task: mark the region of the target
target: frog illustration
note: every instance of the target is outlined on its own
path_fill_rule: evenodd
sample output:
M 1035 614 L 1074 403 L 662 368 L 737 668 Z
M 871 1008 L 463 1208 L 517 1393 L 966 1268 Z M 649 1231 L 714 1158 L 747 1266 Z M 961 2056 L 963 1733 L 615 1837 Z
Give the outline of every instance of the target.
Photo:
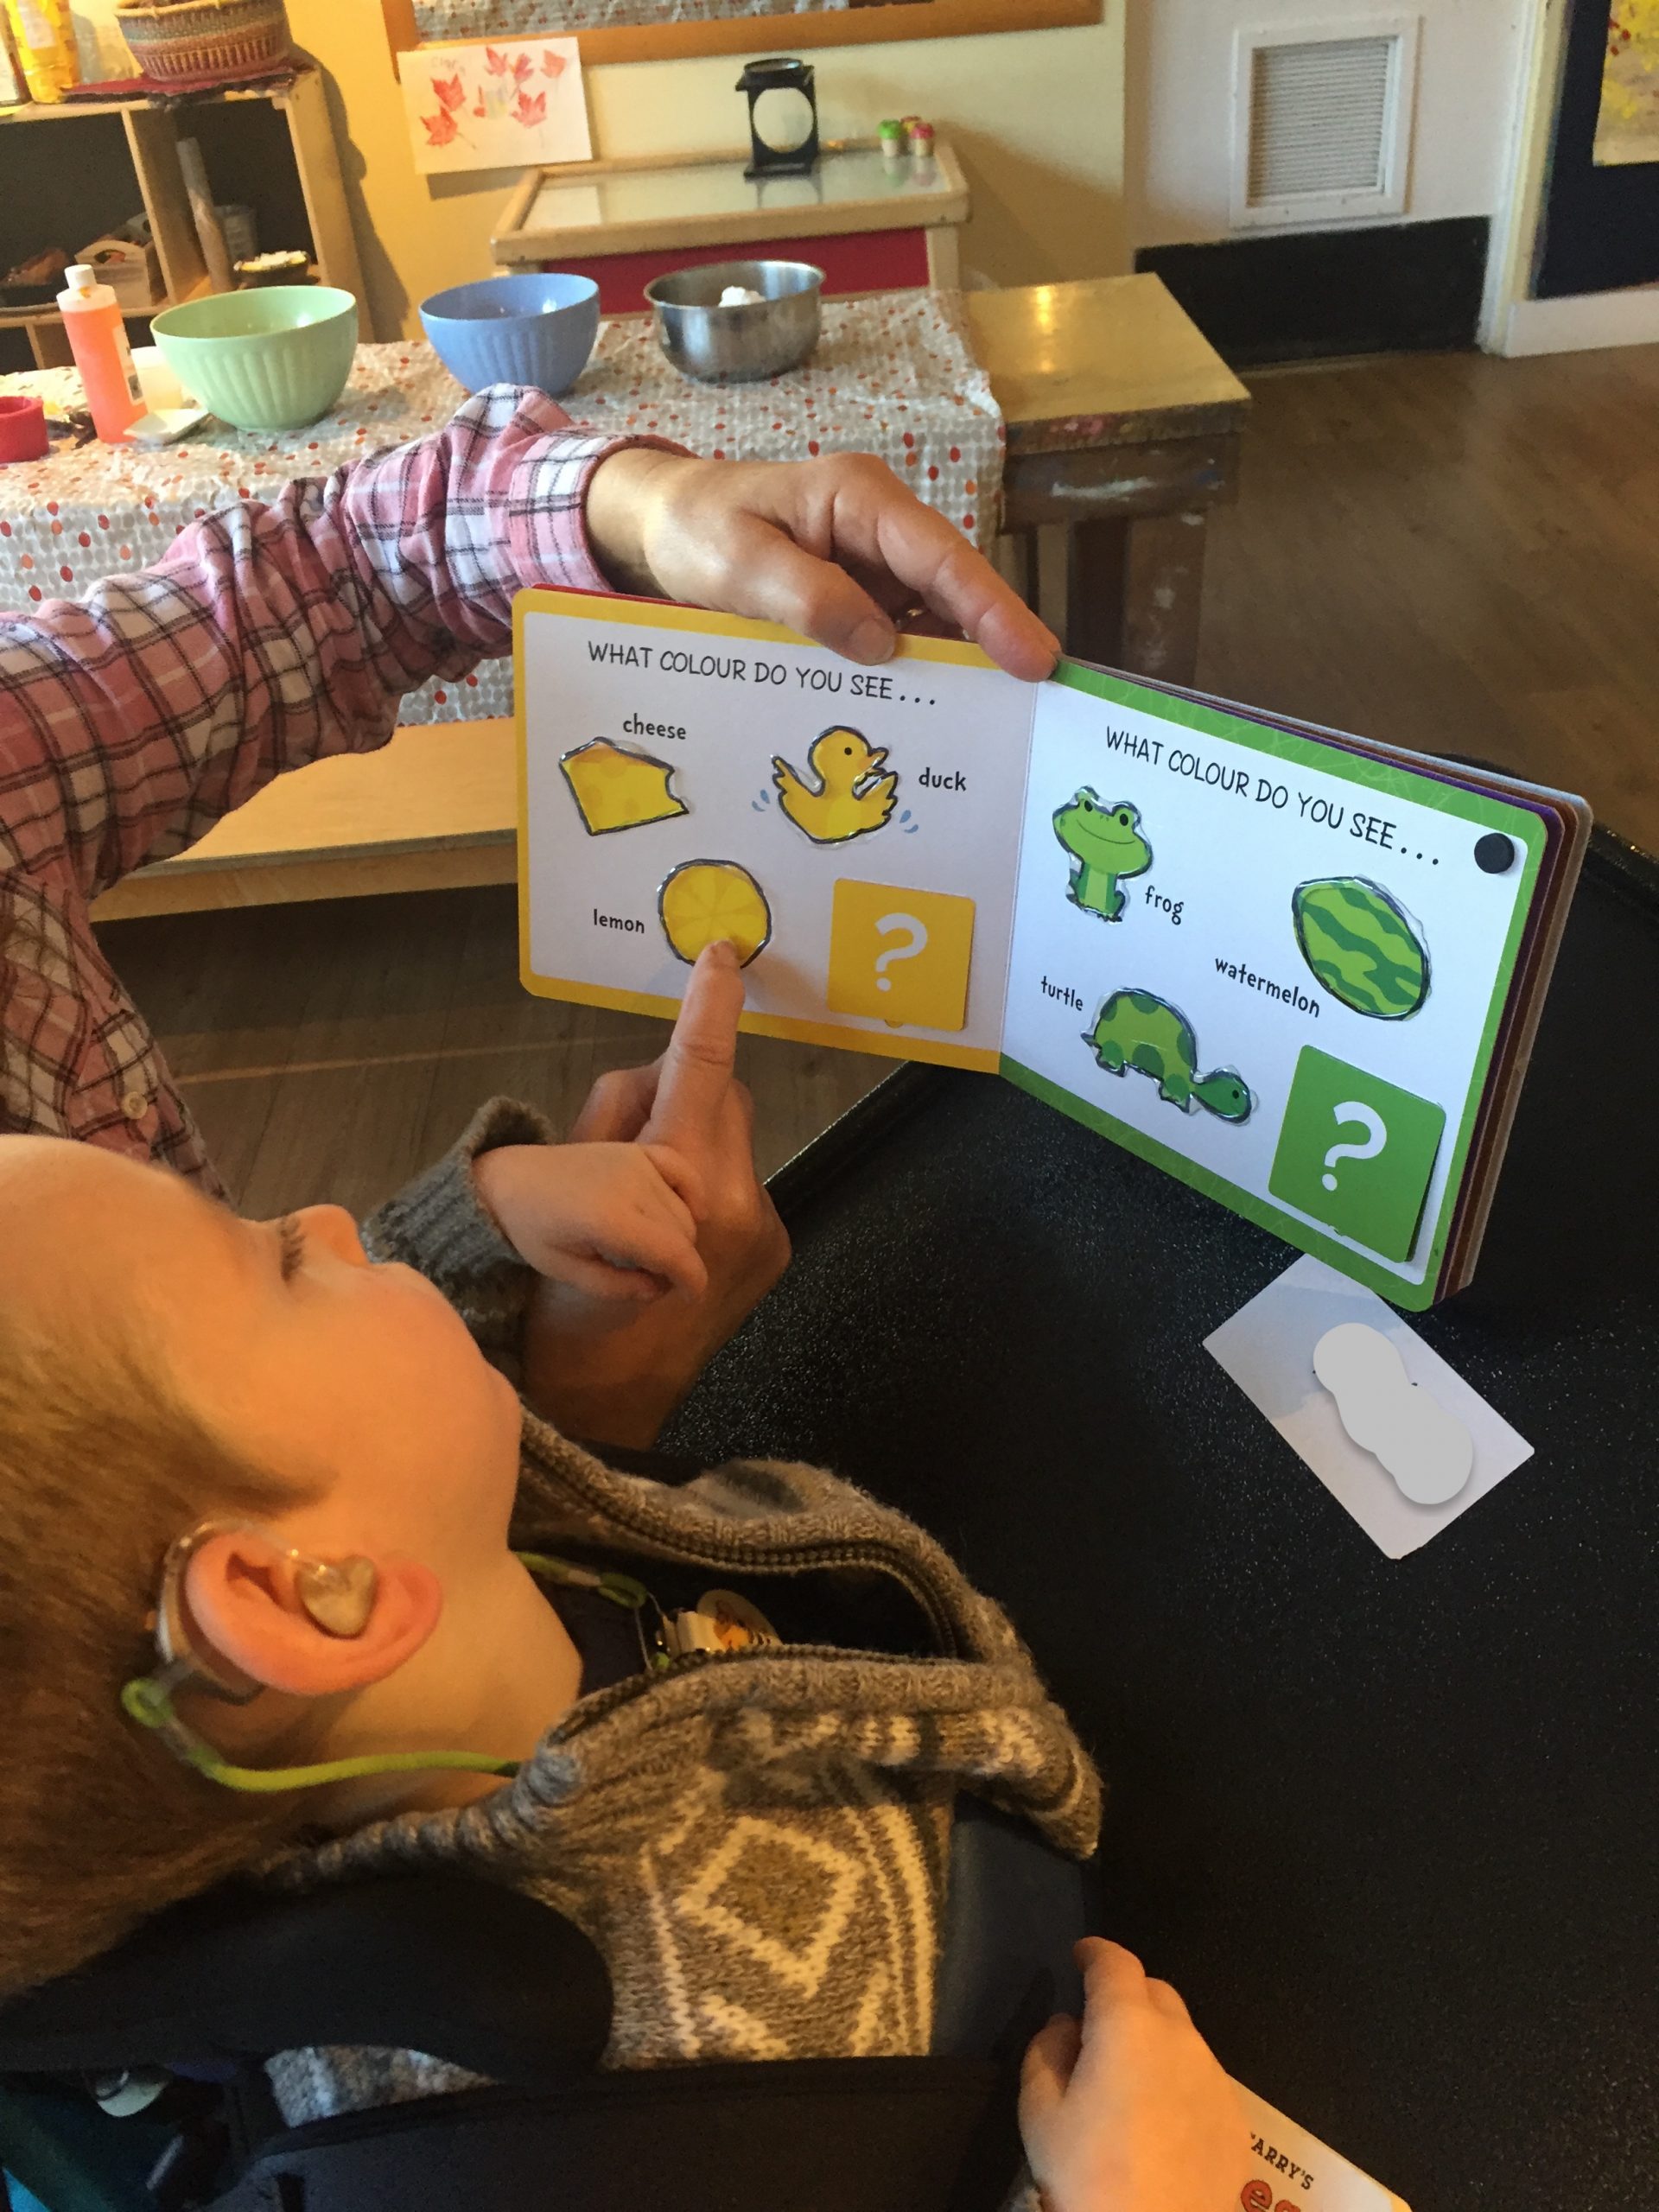
M 1076 863 L 1067 894 L 1074 905 L 1109 922 L 1120 919 L 1126 904 L 1125 895 L 1118 887 L 1119 879 L 1141 874 L 1152 866 L 1153 850 L 1140 834 L 1138 810 L 1125 801 L 1105 806 L 1091 786 L 1079 789 L 1071 801 L 1056 810 L 1052 817 L 1057 838 Z

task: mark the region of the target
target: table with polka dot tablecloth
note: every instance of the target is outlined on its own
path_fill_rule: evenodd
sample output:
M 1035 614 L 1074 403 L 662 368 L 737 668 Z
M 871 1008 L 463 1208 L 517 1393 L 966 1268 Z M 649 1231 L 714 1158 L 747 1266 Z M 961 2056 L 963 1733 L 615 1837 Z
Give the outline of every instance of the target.
M 908 292 L 824 305 L 822 343 L 807 367 L 756 385 L 710 386 L 683 379 L 659 352 L 648 321 L 629 318 L 605 324 L 588 369 L 562 404 L 578 423 L 654 433 L 712 457 L 796 460 L 837 451 L 872 451 L 885 458 L 915 491 L 977 543 L 995 534 L 1005 435 L 999 411 L 963 332 L 959 302 L 952 294 Z M 210 435 L 149 453 L 93 444 L 0 469 L 0 588 L 12 607 L 82 595 L 103 577 L 144 567 L 197 518 L 241 500 L 264 500 L 290 478 L 327 474 L 347 461 L 425 434 L 447 420 L 465 395 L 424 341 L 359 346 L 346 391 L 332 413 L 299 432 L 240 434 L 211 422 Z M 495 660 L 457 683 L 431 684 L 404 701 L 404 723 L 475 719 L 512 713 L 512 664 Z M 80 385 L 73 370 L 48 370 L 0 379 L 0 389 L 78 405 Z

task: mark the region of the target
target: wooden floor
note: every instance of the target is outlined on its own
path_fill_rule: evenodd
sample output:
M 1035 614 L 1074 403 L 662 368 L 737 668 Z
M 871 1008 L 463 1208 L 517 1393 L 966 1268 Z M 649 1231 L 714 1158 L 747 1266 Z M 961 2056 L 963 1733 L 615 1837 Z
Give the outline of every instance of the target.
M 168 917 L 109 925 L 101 934 L 120 975 L 153 1024 L 238 1206 L 257 1217 L 327 1198 L 365 1212 L 452 1141 L 478 1103 L 499 1091 L 531 1101 L 566 1127 L 599 1072 L 654 1058 L 667 1034 L 660 1021 L 560 1005 L 524 994 L 517 982 L 516 894 L 509 886 Z M 758 1150 L 767 1173 L 892 1069 L 892 1061 L 747 1038 L 740 1045 L 740 1071 L 755 1096 Z
M 1633 842 L 1659 849 L 1659 347 L 1505 363 L 1475 356 L 1417 358 L 1257 375 L 1241 502 L 1213 522 L 1200 680 L 1217 693 L 1424 749 L 1471 754 L 1584 792 L 1602 818 Z M 123 922 L 104 931 L 111 957 L 156 1030 L 239 1205 L 260 1214 L 327 1197 L 364 1211 L 448 1142 L 481 1098 L 507 1090 L 567 1120 L 597 1072 L 658 1051 L 660 1025 L 534 1001 L 518 988 L 513 893 L 504 887 Z M 766 1040 L 745 1040 L 742 1071 L 756 1093 L 759 1149 L 768 1173 L 881 1077 L 891 1063 Z
M 1582 793 L 1603 821 L 1632 842 L 1659 851 L 1659 346 L 1510 361 L 1479 356 L 1405 357 L 1339 368 L 1256 374 L 1239 503 L 1212 523 L 1199 677 L 1205 687 L 1259 705 L 1422 749 L 1475 756 Z

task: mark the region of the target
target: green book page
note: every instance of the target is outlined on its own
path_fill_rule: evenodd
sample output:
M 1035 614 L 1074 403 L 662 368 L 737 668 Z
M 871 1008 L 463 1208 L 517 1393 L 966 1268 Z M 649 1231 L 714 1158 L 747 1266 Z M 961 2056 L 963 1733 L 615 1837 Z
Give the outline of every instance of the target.
M 1522 806 L 1065 663 L 1036 705 L 1003 1041 L 1003 1073 L 1023 1088 L 1409 1309 L 1433 1300 L 1488 1070 L 1548 840 L 1544 819 Z

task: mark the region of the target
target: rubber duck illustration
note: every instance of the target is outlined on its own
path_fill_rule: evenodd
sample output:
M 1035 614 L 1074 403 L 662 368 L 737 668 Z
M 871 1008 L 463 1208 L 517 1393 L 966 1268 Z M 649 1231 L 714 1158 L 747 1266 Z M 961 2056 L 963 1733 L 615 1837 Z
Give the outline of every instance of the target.
M 817 779 L 820 788 L 813 791 L 785 760 L 773 756 L 773 777 L 785 815 L 817 843 L 836 844 L 880 829 L 887 822 L 894 806 L 899 779 L 895 773 L 876 774 L 887 757 L 887 751 L 873 748 L 858 731 L 839 725 L 823 732 L 807 753 L 809 771 Z

